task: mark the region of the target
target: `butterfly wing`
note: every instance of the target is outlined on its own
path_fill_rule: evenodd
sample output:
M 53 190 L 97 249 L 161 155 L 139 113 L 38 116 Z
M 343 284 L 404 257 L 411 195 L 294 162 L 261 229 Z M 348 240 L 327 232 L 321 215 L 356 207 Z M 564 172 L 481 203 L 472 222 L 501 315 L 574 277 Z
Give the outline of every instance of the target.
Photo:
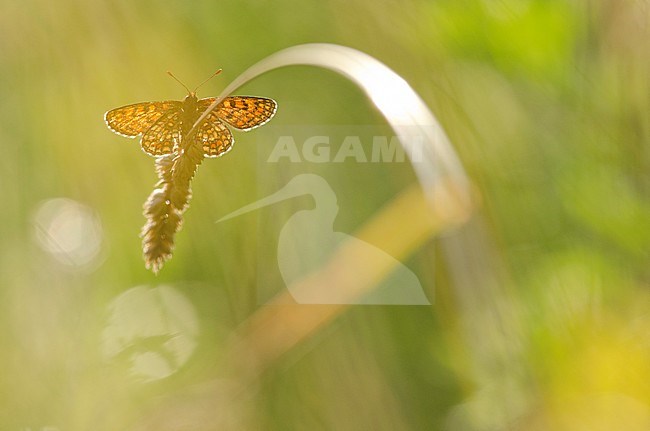
M 260 126 L 269 121 L 274 115 L 277 109 L 277 104 L 273 99 L 249 96 L 234 96 L 227 97 L 215 108 L 216 116 L 232 126 L 243 131 L 247 131 Z M 199 109 L 204 110 L 208 108 L 216 99 L 214 98 L 207 98 L 199 100 Z
M 154 156 L 160 156 L 170 154 L 173 152 L 176 145 L 180 144 L 181 136 L 181 112 L 178 110 L 170 110 L 165 113 L 145 131 L 140 142 L 142 149 L 148 154 Z
M 177 101 L 166 101 L 162 102 L 148 102 L 138 103 L 117 108 L 109 111 L 105 113 L 104 118 L 107 125 L 113 132 L 128 137 L 132 138 L 144 133 L 169 111 L 180 111 L 182 103 Z
M 203 149 L 205 157 L 213 158 L 222 156 L 230 150 L 234 143 L 234 139 L 230 131 L 224 123 L 219 118 L 216 111 L 211 111 L 198 129 L 195 138 L 195 142 L 199 143 Z

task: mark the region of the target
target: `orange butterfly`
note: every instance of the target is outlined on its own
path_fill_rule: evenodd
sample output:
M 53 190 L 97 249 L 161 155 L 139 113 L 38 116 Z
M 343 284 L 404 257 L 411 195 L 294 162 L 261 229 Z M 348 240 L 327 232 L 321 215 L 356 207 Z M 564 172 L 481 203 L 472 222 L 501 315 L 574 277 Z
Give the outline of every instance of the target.
M 143 151 L 152 156 L 161 156 L 173 153 L 191 144 L 181 142 L 201 115 L 217 98 L 212 97 L 197 99 L 195 91 L 211 78 L 221 72 L 221 68 L 192 92 L 170 72 L 167 73 L 178 81 L 189 93 L 183 101 L 144 102 L 124 106 L 105 112 L 104 119 L 107 125 L 113 132 L 131 138 L 142 135 L 140 143 Z M 273 99 L 249 96 L 234 96 L 224 98 L 197 127 L 192 141 L 202 145 L 205 157 L 221 157 L 233 147 L 234 139 L 226 124 L 243 131 L 247 131 L 262 125 L 269 121 L 274 115 L 277 109 L 277 104 Z

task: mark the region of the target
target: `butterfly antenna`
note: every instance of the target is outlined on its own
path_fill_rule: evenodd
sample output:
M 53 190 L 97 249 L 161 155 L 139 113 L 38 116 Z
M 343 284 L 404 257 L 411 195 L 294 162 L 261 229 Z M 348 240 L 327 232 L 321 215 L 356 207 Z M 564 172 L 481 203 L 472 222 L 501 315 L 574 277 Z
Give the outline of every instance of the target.
M 168 71 L 167 70 L 167 74 L 170 76 L 185 88 L 188 92 L 188 93 L 192 93 L 187 86 L 180 81 L 177 77 L 172 74 L 172 72 Z
M 219 69 L 216 71 L 209 77 L 200 84 L 194 89 L 194 92 L 196 92 L 196 90 L 206 83 L 215 76 L 221 73 L 223 69 Z

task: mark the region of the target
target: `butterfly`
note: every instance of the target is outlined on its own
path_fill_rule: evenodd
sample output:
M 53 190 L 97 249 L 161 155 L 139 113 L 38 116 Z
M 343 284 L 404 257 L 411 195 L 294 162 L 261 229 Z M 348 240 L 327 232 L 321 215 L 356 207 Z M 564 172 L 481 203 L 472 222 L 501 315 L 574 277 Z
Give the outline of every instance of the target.
M 195 143 L 201 146 L 205 157 L 219 157 L 230 151 L 234 143 L 234 138 L 227 125 L 243 131 L 247 131 L 263 125 L 273 117 L 277 110 L 277 104 L 273 99 L 253 96 L 235 96 L 225 97 L 197 126 L 189 142 L 183 142 L 195 123 L 209 106 L 218 99 L 213 97 L 198 99 L 195 91 L 211 78 L 222 71 L 219 69 L 195 89 L 191 91 L 169 71 L 168 74 L 178 81 L 189 93 L 183 101 L 142 102 L 124 106 L 107 111 L 103 117 L 110 130 L 125 137 L 134 138 L 141 135 L 140 145 L 145 153 L 157 157 L 175 153 Z

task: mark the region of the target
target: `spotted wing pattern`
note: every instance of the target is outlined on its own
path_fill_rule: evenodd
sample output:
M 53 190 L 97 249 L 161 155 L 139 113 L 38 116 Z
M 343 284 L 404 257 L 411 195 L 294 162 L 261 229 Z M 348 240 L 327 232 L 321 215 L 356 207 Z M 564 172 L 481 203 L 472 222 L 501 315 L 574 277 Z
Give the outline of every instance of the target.
M 205 157 L 213 158 L 222 156 L 230 150 L 234 143 L 234 139 L 230 131 L 227 127 L 218 117 L 217 112 L 211 111 L 200 126 L 195 137 L 195 142 L 199 143 L 203 149 Z
M 181 136 L 181 111 L 172 109 L 165 113 L 144 132 L 140 143 L 143 150 L 148 154 L 154 156 L 158 156 L 170 154 L 173 152 L 176 145 L 180 144 Z
M 270 120 L 274 115 L 277 109 L 277 104 L 273 99 L 248 96 L 232 96 L 224 99 L 214 110 L 219 118 L 236 128 L 245 131 L 261 126 Z M 216 100 L 215 98 L 206 98 L 199 101 L 199 109 L 204 110 Z
M 106 123 L 111 130 L 116 133 L 124 136 L 132 138 L 144 133 L 160 119 L 165 114 L 170 111 L 180 111 L 182 103 L 178 101 L 165 101 L 161 102 L 146 102 L 129 105 L 114 109 L 107 112 L 104 117 Z
M 116 133 L 132 138 L 142 134 L 141 144 L 143 151 L 153 156 L 160 156 L 172 153 L 181 140 L 182 128 L 181 120 L 183 103 L 178 101 L 165 101 L 161 102 L 146 102 L 129 105 L 108 111 L 105 115 L 105 121 L 109 128 Z M 219 157 L 230 150 L 234 142 L 233 136 L 224 122 L 240 130 L 247 131 L 264 124 L 270 120 L 276 112 L 277 104 L 272 99 L 249 96 L 233 96 L 226 98 L 208 115 L 199 128 L 195 139 L 202 147 L 206 157 Z M 199 99 L 199 111 L 205 110 L 214 102 L 216 98 Z

